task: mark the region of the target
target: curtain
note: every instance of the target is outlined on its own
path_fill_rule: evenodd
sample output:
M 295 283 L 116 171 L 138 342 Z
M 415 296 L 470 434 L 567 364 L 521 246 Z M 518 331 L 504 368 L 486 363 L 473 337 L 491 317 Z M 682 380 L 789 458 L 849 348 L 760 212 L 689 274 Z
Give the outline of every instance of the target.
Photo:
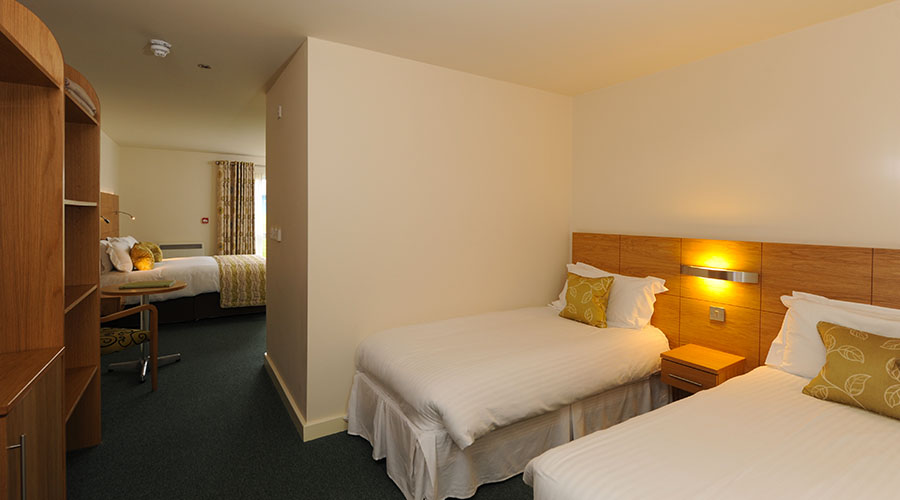
M 215 161 L 218 167 L 217 178 L 217 218 L 217 254 L 225 255 L 244 254 L 255 254 L 254 229 L 254 164 L 250 162 L 224 161 Z

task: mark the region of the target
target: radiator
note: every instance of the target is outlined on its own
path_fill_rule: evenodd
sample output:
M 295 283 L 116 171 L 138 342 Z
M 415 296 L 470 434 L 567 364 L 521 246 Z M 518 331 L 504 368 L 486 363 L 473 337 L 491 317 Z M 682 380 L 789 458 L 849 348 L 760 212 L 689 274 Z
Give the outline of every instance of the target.
M 203 243 L 171 243 L 167 244 L 159 244 L 160 248 L 163 252 L 164 258 L 175 257 L 200 256 L 206 255 L 204 250 Z

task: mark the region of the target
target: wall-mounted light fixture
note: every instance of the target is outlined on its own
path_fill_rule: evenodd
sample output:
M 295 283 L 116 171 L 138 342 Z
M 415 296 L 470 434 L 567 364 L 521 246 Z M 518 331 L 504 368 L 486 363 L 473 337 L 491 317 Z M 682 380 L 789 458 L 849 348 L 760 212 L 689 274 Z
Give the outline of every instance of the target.
M 697 266 L 681 265 L 681 274 L 706 278 L 730 281 L 740 283 L 758 283 L 759 279 L 759 274 L 754 272 L 749 272 L 725 269 Z
M 123 214 L 129 216 L 131 220 L 135 220 L 137 218 L 131 214 L 127 212 L 123 211 L 117 211 L 119 210 L 113 212 L 116 214 Z
M 100 216 L 100 219 L 106 223 L 109 224 L 111 223 L 109 219 L 103 216 Z

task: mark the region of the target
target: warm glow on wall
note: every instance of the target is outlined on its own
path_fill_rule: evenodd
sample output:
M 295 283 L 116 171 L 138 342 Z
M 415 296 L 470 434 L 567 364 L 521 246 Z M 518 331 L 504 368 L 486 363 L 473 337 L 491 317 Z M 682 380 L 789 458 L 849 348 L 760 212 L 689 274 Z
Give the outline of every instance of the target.
M 720 269 L 730 269 L 732 266 L 731 262 L 727 259 L 721 256 L 717 255 L 707 255 L 699 258 L 699 265 L 703 267 L 715 268 Z
M 724 296 L 730 292 L 734 287 L 733 283 L 726 280 L 701 277 L 698 281 L 706 292 L 714 296 Z M 728 259 L 719 255 L 709 254 L 701 256 L 698 260 L 698 265 L 706 268 L 725 269 L 730 269 L 733 265 Z
M 724 280 L 709 278 L 699 278 L 699 282 L 705 291 L 715 296 L 721 296 L 726 294 L 733 290 L 735 283 Z

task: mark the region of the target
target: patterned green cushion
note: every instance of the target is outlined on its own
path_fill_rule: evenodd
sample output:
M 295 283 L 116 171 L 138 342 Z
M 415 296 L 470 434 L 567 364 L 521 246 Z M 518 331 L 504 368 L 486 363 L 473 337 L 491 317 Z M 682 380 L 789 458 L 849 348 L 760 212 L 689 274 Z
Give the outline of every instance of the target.
M 803 389 L 803 393 L 819 398 L 858 407 L 887 416 L 900 419 L 900 339 L 885 337 L 825 322 L 818 322 L 817 328 L 827 351 L 825 364 L 818 375 Z
M 601 328 L 606 328 L 606 313 L 610 291 L 615 277 L 587 278 L 568 272 L 567 284 L 566 305 L 559 315 L 563 317 Z
M 108 354 L 120 351 L 132 345 L 137 345 L 150 340 L 150 332 L 145 330 L 123 328 L 107 327 L 100 328 L 100 340 L 101 354 Z

